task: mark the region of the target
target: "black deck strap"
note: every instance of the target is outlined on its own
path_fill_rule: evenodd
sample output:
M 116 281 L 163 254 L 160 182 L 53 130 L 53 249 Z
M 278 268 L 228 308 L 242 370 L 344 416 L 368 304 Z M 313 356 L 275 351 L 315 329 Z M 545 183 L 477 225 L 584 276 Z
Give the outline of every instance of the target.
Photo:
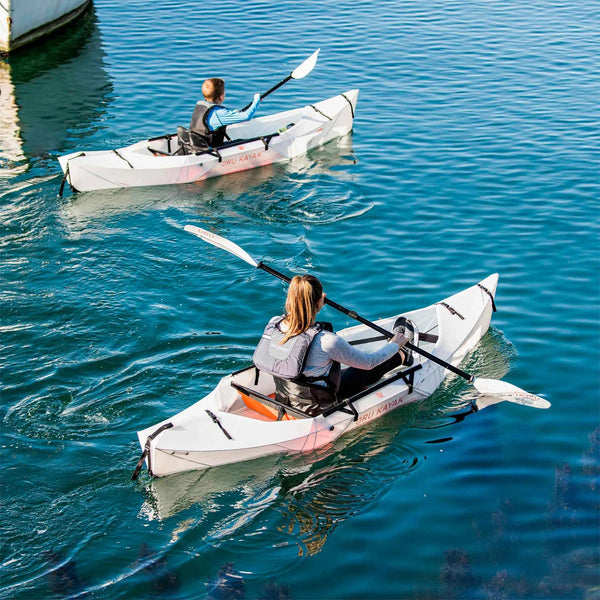
M 272 138 L 279 135 L 279 133 L 275 133 L 267 136 L 261 136 L 260 139 L 263 143 L 265 147 L 265 151 L 268 151 L 270 142 Z
M 161 433 L 165 430 L 173 427 L 173 423 L 169 422 L 161 426 L 146 438 L 144 449 L 140 458 L 131 477 L 131 482 L 137 479 L 144 462 L 147 456 L 148 458 L 148 472 L 152 475 L 150 460 L 150 449 L 151 441 Z
M 351 345 L 358 345 L 379 341 L 383 341 L 389 339 L 385 336 L 381 335 L 382 336 L 373 336 L 369 338 L 366 338 L 354 340 L 350 340 L 347 342 Z
M 358 420 L 359 416 L 358 412 L 354 406 L 352 402 L 349 402 L 346 407 L 340 408 L 341 412 L 345 412 L 349 414 L 353 415 L 353 421 L 355 422 Z
M 70 162 L 75 159 L 80 157 L 85 156 L 85 152 L 82 152 L 76 156 L 73 157 L 67 161 L 67 167 L 66 167 L 64 175 L 62 179 L 61 184 L 59 191 L 59 196 L 62 197 L 64 189 L 64 186 L 68 178 L 70 169 Z M 71 189 L 74 189 L 70 182 L 69 182 Z
M 408 388 L 408 394 L 412 394 L 413 390 L 415 370 L 411 370 L 413 371 L 405 372 L 401 372 L 399 373 L 402 378 L 405 382 Z
M 67 162 L 67 164 L 64 175 L 63 176 L 59 190 L 59 197 L 62 197 L 64 189 L 64 187 L 69 175 L 69 162 Z
M 422 368 L 422 364 L 417 364 L 395 374 L 388 378 L 380 380 L 375 384 L 365 389 L 322 412 L 324 417 L 328 416 L 337 411 L 348 412 L 347 408 L 351 408 L 354 412 L 356 421 L 358 417 L 355 409 L 353 403 L 365 396 L 399 379 L 403 379 L 407 385 L 409 394 L 413 392 L 414 378 L 414 373 Z
M 383 341 L 389 339 L 385 336 L 381 335 L 382 336 L 375 336 L 368 338 L 347 341 L 351 345 L 359 345 L 379 341 Z M 419 332 L 419 341 L 434 343 L 438 342 L 439 336 L 432 334 Z
M 431 334 L 422 332 L 419 332 L 418 337 L 419 342 L 423 341 L 424 342 L 433 343 L 437 343 L 439 336 L 435 334 Z
M 300 418 L 312 418 L 311 416 L 296 408 L 286 405 L 278 400 L 265 395 L 259 392 L 236 383 L 232 381 L 231 386 L 238 391 L 253 399 L 263 403 L 266 405 L 278 410 L 281 408 L 287 413 Z
M 198 149 L 190 144 L 184 144 L 184 146 L 188 146 L 192 153 L 196 155 L 208 154 L 217 157 L 221 163 L 223 161 L 219 151 L 221 150 L 256 141 L 262 141 L 265 146 L 265 150 L 268 150 L 268 147 L 272 138 L 280 135 L 279 131 L 265 136 L 258 136 L 253 138 L 232 140 L 217 147 L 211 147 L 204 149 Z M 168 134 L 168 135 L 150 139 L 148 140 L 149 142 L 166 138 L 170 140 L 173 134 Z M 169 154 L 171 156 L 177 154 L 177 150 L 175 153 Z M 150 151 L 153 151 L 149 148 Z
M 452 315 L 454 315 L 458 316 L 461 320 L 464 320 L 464 317 L 450 305 L 444 302 L 439 302 L 436 304 L 438 304 L 445 307 Z
M 345 94 L 342 93 L 341 95 L 348 103 L 350 107 L 352 118 L 353 120 L 355 115 L 354 111 L 354 108 L 351 101 L 347 98 Z
M 117 156 L 128 164 L 131 169 L 134 169 L 133 165 L 116 150 L 113 149 L 113 151 Z
M 209 416 L 214 423 L 218 425 L 228 439 L 233 439 L 231 435 L 229 433 L 223 426 L 217 417 L 213 412 L 209 410 L 205 410 L 205 411 Z
M 310 105 L 310 107 L 314 109 L 317 112 L 326 118 L 330 121 L 334 120 L 313 105 Z
M 194 155 L 199 156 L 199 155 L 208 154 L 214 156 L 218 158 L 218 162 L 222 162 L 222 157 L 218 150 L 219 149 L 213 148 L 211 147 L 205 150 L 195 150 L 193 146 L 190 146 L 194 154 Z
M 484 286 L 478 282 L 477 286 L 483 290 L 490 298 L 492 303 L 493 312 L 497 311 L 493 294 Z

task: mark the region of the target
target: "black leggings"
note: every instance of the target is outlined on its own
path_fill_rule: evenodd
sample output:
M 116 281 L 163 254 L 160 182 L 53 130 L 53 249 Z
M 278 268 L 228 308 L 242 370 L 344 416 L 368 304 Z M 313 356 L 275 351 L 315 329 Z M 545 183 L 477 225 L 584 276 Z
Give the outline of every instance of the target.
M 366 387 L 378 381 L 386 373 L 401 365 L 403 358 L 400 353 L 396 353 L 392 357 L 370 370 L 364 370 L 352 367 L 342 369 L 340 387 L 337 393 L 338 399 L 345 399 L 360 391 Z

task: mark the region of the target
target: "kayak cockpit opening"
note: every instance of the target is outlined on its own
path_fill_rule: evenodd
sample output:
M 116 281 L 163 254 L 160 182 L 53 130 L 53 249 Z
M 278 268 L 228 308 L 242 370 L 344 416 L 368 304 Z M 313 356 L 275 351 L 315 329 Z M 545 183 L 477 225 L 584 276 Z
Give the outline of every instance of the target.
M 311 404 L 293 395 L 294 385 L 279 385 L 291 383 L 283 380 L 278 382 L 276 377 L 251 365 L 233 373 L 227 380 L 227 385 L 220 388 L 218 399 L 220 410 L 253 419 L 267 421 L 284 421 L 328 416 L 338 411 L 345 412 L 357 419 L 357 411 L 353 404 L 374 393 L 393 394 L 398 392 L 398 385 L 405 385 L 407 394 L 413 393 L 414 374 L 423 367 L 423 361 L 415 354 L 414 363 L 408 367 L 404 365 L 390 371 L 382 378 L 363 389 L 356 390 L 352 396 L 338 399 L 335 395 Z M 437 312 L 434 306 L 407 314 L 419 329 L 418 346 L 431 352 L 437 346 L 439 339 Z M 345 331 L 344 336 L 351 345 L 359 345 L 369 351 L 378 347 L 387 339 L 383 335 L 365 330 L 364 326 L 356 326 Z M 391 317 L 380 322 L 381 327 L 391 328 L 398 317 Z
M 358 417 L 358 412 L 354 406 L 355 402 L 397 381 L 402 381 L 408 389 L 408 394 L 412 394 L 415 373 L 422 368 L 422 364 L 416 364 L 407 368 L 400 368 L 387 374 L 380 380 L 348 398 L 340 399 L 334 397 L 332 402 L 322 408 L 317 415 L 314 411 L 308 412 L 292 405 L 293 399 L 282 397 L 274 391 L 267 394 L 256 388 L 258 382 L 261 378 L 270 380 L 273 387 L 276 387 L 272 376 L 258 371 L 255 367 L 251 366 L 239 373 L 251 372 L 255 382 L 252 387 L 232 380 L 229 385 L 239 394 L 229 409 L 229 412 L 260 420 L 277 421 L 284 421 L 311 418 L 318 416 L 326 417 L 338 411 L 347 413 L 353 416 L 355 421 Z
M 153 145 L 148 145 L 147 150 L 154 156 L 163 157 L 167 156 L 200 155 L 205 154 L 212 155 L 218 158 L 219 162 L 222 160 L 221 151 L 257 142 L 261 142 L 266 152 L 268 150 L 272 139 L 279 136 L 290 128 L 294 126 L 294 123 L 290 123 L 281 130 L 266 135 L 256 136 L 251 138 L 235 139 L 228 141 L 217 147 L 213 147 L 207 146 L 199 135 L 179 125 L 176 134 L 169 134 L 148 140 L 148 142 L 153 142 Z

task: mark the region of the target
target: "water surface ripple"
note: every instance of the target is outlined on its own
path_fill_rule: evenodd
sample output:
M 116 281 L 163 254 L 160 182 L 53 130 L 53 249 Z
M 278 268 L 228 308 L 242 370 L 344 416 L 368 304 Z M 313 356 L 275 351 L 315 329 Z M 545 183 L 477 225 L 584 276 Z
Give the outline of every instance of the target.
M 80 23 L 47 42 L 0 61 L 0 343 L 2 483 L 0 598 L 383 598 L 592 598 L 599 589 L 600 383 L 600 213 L 599 6 L 597 2 L 468 2 L 287 2 L 160 2 L 99 0 Z M 254 256 L 290 274 L 311 271 L 324 281 L 328 296 L 370 318 L 424 306 L 498 271 L 500 280 L 492 328 L 463 366 L 479 376 L 503 378 L 550 399 L 553 408 L 543 412 L 504 403 L 470 414 L 474 389 L 452 377 L 426 402 L 397 411 L 311 455 L 272 458 L 156 480 L 128 481 L 140 453 L 135 432 L 183 409 L 209 391 L 224 374 L 247 364 L 267 316 L 282 310 L 285 289 L 280 282 L 184 233 L 185 223 L 197 224 L 235 241 Z M 57 156 L 69 151 L 115 148 L 186 125 L 205 76 L 226 77 L 228 106 L 244 106 L 255 91 L 266 91 L 320 46 L 320 61 L 308 78 L 289 82 L 266 99 L 258 114 L 288 109 L 358 87 L 360 94 L 353 133 L 292 162 L 193 185 L 101 191 L 58 197 L 60 178 Z M 340 328 L 352 322 L 327 308 L 322 316 Z

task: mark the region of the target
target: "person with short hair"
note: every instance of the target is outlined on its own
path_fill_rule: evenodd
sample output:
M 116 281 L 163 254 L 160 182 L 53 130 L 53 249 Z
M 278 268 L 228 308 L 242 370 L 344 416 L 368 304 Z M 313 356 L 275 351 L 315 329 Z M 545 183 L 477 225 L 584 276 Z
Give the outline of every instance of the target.
M 214 148 L 222 145 L 225 139 L 227 126 L 236 123 L 251 119 L 254 115 L 260 102 L 260 94 L 256 93 L 250 106 L 245 110 L 241 111 L 228 109 L 222 105 L 225 98 L 225 83 L 223 79 L 217 78 L 209 78 L 204 81 L 202 87 L 203 100 L 198 101 L 193 112 L 189 130 L 205 139 L 207 145 Z

